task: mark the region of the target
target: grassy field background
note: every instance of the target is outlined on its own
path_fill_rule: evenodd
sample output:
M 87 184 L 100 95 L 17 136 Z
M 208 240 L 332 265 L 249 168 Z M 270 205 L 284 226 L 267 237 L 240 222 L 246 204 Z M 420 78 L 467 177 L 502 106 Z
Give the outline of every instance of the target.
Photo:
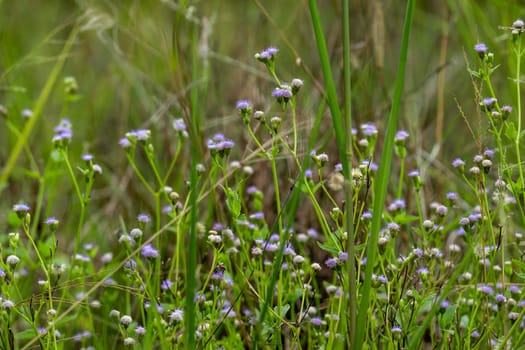
M 297 106 L 300 157 L 306 156 L 308 138 L 316 116 L 322 113 L 322 128 L 313 148 L 323 150 L 335 158 L 337 153 L 329 110 L 323 103 L 325 88 L 319 56 L 306 0 L 280 1 L 276 0 L 92 1 L 0 1 L 0 103 L 9 111 L 0 128 L 0 167 L 4 174 L 15 145 L 26 122 L 22 114 L 25 108 L 33 110 L 75 24 L 79 31 L 24 148 L 0 191 L 0 229 L 7 233 L 14 229 L 8 215 L 13 204 L 22 201 L 34 206 L 39 190 L 38 172 L 55 157 L 51 140 L 54 128 L 64 116 L 72 120 L 74 136 L 68 150 L 72 158 L 80 159 L 81 154 L 92 153 L 104 170 L 95 183 L 84 226 L 81 231 L 82 243 L 97 242 L 100 250 L 118 252 L 118 234 L 124 224 L 142 212 L 155 212 L 155 205 L 134 175 L 118 142 L 130 129 L 149 128 L 155 136 L 153 141 L 160 163 L 166 168 L 176 149 L 171 126 L 174 118 L 183 118 L 190 129 L 190 138 L 202 160 L 211 162 L 205 146 L 206 139 L 217 132 L 223 132 L 237 143 L 230 158 L 244 162 L 253 150 L 246 148 L 249 138 L 235 107 L 237 100 L 252 100 L 256 109 L 271 105 L 273 98 L 269 92 L 276 86 L 272 76 L 254 59 L 254 54 L 269 46 L 279 47 L 277 73 L 282 80 L 303 79 L 300 102 Z M 485 42 L 503 62 L 493 83 L 499 95 L 515 99 L 515 89 L 507 67 L 515 65 L 508 40 L 509 34 L 497 26 L 509 26 L 524 12 L 519 2 L 490 0 L 478 1 L 459 0 L 435 1 L 417 2 L 410 40 L 406 79 L 398 128 L 409 131 L 407 169 L 418 168 L 425 176 L 424 194 L 443 202 L 449 190 L 465 191 L 466 185 L 459 183 L 449 164 L 456 156 L 468 159 L 488 146 L 488 123 L 477 106 L 483 96 L 478 96 L 467 68 L 477 64 L 472 49 L 477 42 Z M 350 1 L 350 23 L 352 86 L 352 113 L 355 125 L 373 121 L 383 132 L 391 108 L 406 5 L 396 0 Z M 61 218 L 61 224 L 74 230 L 79 217 L 74 216 L 77 200 L 72 182 L 63 181 L 64 170 L 56 166 L 49 174 L 41 219 L 53 215 Z M 340 1 L 318 1 L 336 85 L 341 99 L 343 88 L 342 6 Z M 246 162 L 257 171 L 250 181 L 265 193 L 264 211 L 272 225 L 275 216 L 271 174 L 266 162 Z M 169 183 L 174 188 L 183 188 L 190 175 L 191 154 L 189 148 L 184 148 Z M 78 84 L 78 99 L 64 104 L 65 95 L 62 80 L 73 76 Z M 73 234 L 65 230 L 60 233 L 61 257 L 66 260 L 74 246 Z M 294 165 L 290 160 L 281 172 L 283 190 L 290 186 L 285 180 L 296 176 Z M 298 218 L 297 225 L 303 229 L 315 225 L 310 209 L 304 208 L 305 214 Z M 198 103 L 191 103 L 194 90 L 199 92 Z M 326 253 L 311 251 L 312 256 L 323 258 Z M 375 157 L 378 161 L 382 142 L 380 138 Z M 139 166 L 147 166 L 143 156 L 137 160 Z M 5 246 L 10 238 L 2 236 L 0 242 Z M 391 189 L 395 188 L 397 180 L 393 178 Z

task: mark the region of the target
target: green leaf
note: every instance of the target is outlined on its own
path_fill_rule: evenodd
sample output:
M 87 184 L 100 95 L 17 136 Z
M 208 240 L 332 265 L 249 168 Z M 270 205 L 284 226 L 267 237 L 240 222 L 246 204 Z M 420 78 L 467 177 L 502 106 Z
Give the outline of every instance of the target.
M 505 135 L 508 139 L 512 141 L 515 140 L 517 133 L 514 123 L 507 123 L 506 126 L 505 131 Z
M 339 251 L 339 249 L 331 244 L 332 243 L 325 243 L 317 242 L 317 244 L 321 249 L 334 255 L 338 255 Z
M 227 196 L 226 203 L 228 208 L 230 212 L 234 218 L 238 218 L 240 214 L 241 210 L 241 202 L 238 193 L 230 188 L 225 188 L 226 196 Z
M 448 328 L 451 324 L 453 322 L 457 307 L 456 305 L 450 305 L 445 311 L 441 318 L 440 323 L 441 327 L 444 328 Z

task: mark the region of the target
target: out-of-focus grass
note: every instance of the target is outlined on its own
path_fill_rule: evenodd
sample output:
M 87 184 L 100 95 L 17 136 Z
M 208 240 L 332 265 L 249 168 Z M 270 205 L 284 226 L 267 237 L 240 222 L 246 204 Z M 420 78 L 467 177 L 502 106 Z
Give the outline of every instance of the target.
M 237 116 L 229 114 L 236 98 L 244 97 L 263 102 L 271 97 L 260 95 L 270 84 L 263 70 L 247 75 L 244 70 L 254 70 L 240 63 L 249 61 L 254 52 L 271 44 L 281 48 L 280 60 L 289 70 L 281 74 L 287 78 L 300 77 L 305 80 L 305 102 L 299 112 L 299 123 L 310 123 L 321 94 L 317 82 L 322 80 L 305 1 L 290 2 L 284 11 L 280 1 L 208 1 L 195 4 L 195 10 L 189 12 L 169 2 L 80 2 L 74 3 L 34 3 L 29 18 L 26 3 L 1 3 L 0 26 L 1 101 L 15 116 L 30 104 L 39 93 L 76 17 L 82 17 L 83 28 L 62 74 L 77 77 L 82 97 L 66 114 L 74 122 L 74 133 L 83 143 L 73 143 L 73 152 L 89 151 L 100 156 L 103 164 L 114 171 L 126 167 L 116 145 L 118 138 L 129 129 L 147 125 L 161 134 L 172 116 L 189 117 L 189 91 L 196 83 L 205 86 L 206 98 L 201 111 L 204 131 L 208 133 L 227 128 L 241 138 L 241 130 L 232 130 L 231 126 L 236 124 Z M 406 91 L 402 109 L 402 123 L 413 135 L 418 149 L 432 149 L 435 141 L 437 74 L 441 69 L 445 72 L 444 114 L 445 118 L 441 159 L 447 161 L 457 154 L 447 154 L 452 149 L 470 151 L 477 146 L 459 114 L 454 99 L 458 101 L 473 129 L 483 135 L 485 128 L 478 122 L 463 53 L 482 38 L 489 45 L 500 45 L 505 33 L 497 31 L 490 23 L 510 24 L 519 11 L 518 5 L 493 1 L 450 1 L 448 12 L 448 55 L 444 66 L 439 66 L 439 46 L 443 21 L 443 2 L 432 1 L 418 4 L 411 43 L 414 54 L 409 58 Z M 355 4 L 351 8 L 351 26 L 354 114 L 356 122 L 374 119 L 382 124 L 388 112 L 394 77 L 403 10 L 395 0 Z M 335 2 L 324 2 L 319 4 L 337 84 L 342 85 L 340 6 Z M 191 77 L 191 59 L 188 32 L 191 26 L 202 28 L 205 22 L 210 29 L 208 35 L 201 35 L 201 48 L 209 65 L 208 81 L 192 82 Z M 107 176 L 105 186 L 94 193 L 94 200 L 109 204 L 101 208 L 110 211 L 115 209 L 111 197 L 124 196 L 139 201 L 141 195 L 123 181 Z M 47 134 L 60 117 L 60 94 L 53 94 L 54 100 L 45 107 L 44 115 L 31 136 L 35 139 Z M 15 181 L 3 194 L 30 200 L 31 187 Z M 13 136 L 2 128 L 0 136 L 0 159 L 5 162 Z M 502 80 L 495 85 L 503 96 L 511 87 L 510 81 Z M 415 154 L 409 161 L 415 166 L 428 161 L 425 154 Z M 38 158 L 50 152 L 51 143 L 33 151 Z M 158 146 L 170 153 L 170 141 L 165 138 Z M 27 176 L 19 170 L 12 174 L 14 180 Z M 320 143 L 333 137 L 329 135 L 320 135 Z M 18 164 L 28 163 L 22 154 Z M 70 190 L 66 186 L 55 191 Z

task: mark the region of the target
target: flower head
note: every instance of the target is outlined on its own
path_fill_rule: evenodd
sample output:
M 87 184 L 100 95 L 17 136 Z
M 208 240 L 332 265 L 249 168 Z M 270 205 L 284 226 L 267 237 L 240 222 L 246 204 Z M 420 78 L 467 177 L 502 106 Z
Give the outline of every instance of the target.
M 147 244 L 143 246 L 141 250 L 141 255 L 145 258 L 157 258 L 160 256 L 158 250 L 156 250 L 151 244 Z
M 271 46 L 255 54 L 255 58 L 260 61 L 264 63 L 265 63 L 271 60 L 274 60 L 276 54 L 278 53 L 279 49 L 275 47 Z
M 474 51 L 478 54 L 481 59 L 483 59 L 488 52 L 488 48 L 485 43 L 477 43 L 474 47 Z

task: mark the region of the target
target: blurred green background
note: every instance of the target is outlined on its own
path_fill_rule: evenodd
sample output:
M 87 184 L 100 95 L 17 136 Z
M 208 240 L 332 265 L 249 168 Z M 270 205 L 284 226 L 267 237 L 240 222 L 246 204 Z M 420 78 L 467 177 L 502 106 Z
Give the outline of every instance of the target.
M 282 0 L 120 1 L 5 1 L 0 2 L 0 103 L 7 107 L 9 120 L 21 129 L 24 122 L 21 111 L 34 105 L 74 24 L 78 23 L 81 30 L 55 88 L 31 137 L 29 146 L 42 169 L 52 149 L 52 128 L 58 123 L 63 112 L 63 77 L 72 76 L 78 80 L 80 97 L 64 114 L 73 121 L 72 158 L 79 161 L 81 153 L 92 152 L 105 171 L 92 199 L 98 204 L 102 215 L 120 215 L 142 199 L 140 189 L 131 182 L 124 153 L 117 142 L 128 130 L 144 127 L 152 129 L 156 144 L 166 161 L 174 151 L 169 132 L 173 118 L 182 116 L 190 124 L 189 96 L 191 89 L 200 89 L 198 121 L 201 145 L 212 132 L 224 131 L 242 147 L 247 139 L 235 109 L 235 101 L 246 98 L 252 100 L 256 108 L 267 109 L 272 102 L 271 91 L 274 87 L 263 66 L 253 58 L 254 53 L 273 44 L 280 49 L 277 62 L 277 73 L 285 82 L 298 77 L 306 81 L 298 107 L 302 135 L 307 135 L 323 95 L 323 82 L 306 0 Z M 418 1 L 412 35 L 400 127 L 411 132 L 409 166 L 432 170 L 428 174 L 442 179 L 451 160 L 457 156 L 472 157 L 483 142 L 486 127 L 477 110 L 475 91 L 466 67 L 478 65 L 472 47 L 479 41 L 485 42 L 496 55 L 496 62 L 502 63 L 495 85 L 503 103 L 514 96 L 508 66 L 508 32 L 497 29 L 500 24 L 508 26 L 523 13 L 519 2 L 494 0 L 484 1 L 461 0 L 441 1 Z M 405 3 L 395 0 L 351 1 L 353 112 L 355 123 L 374 121 L 382 128 L 388 115 L 396 70 Z M 336 80 L 342 86 L 341 2 L 324 0 L 319 3 Z M 20 200 L 31 202 L 39 183 L 28 174 L 29 164 L 23 152 L 2 196 L 2 208 Z M 2 124 L 0 128 L 0 165 L 4 165 L 17 138 Z M 328 150 L 333 148 L 330 116 L 326 109 L 323 132 L 316 146 Z M 74 199 L 69 183 L 56 184 L 54 196 Z M 67 213 L 70 203 L 64 200 L 60 209 Z M 138 209 L 148 210 L 148 203 L 139 203 Z M 476 135 L 470 134 L 467 120 Z M 233 158 L 242 159 L 241 150 Z M 188 164 L 186 153 L 181 164 Z M 432 186 L 439 190 L 439 181 Z M 53 214 L 60 215 L 55 206 Z

